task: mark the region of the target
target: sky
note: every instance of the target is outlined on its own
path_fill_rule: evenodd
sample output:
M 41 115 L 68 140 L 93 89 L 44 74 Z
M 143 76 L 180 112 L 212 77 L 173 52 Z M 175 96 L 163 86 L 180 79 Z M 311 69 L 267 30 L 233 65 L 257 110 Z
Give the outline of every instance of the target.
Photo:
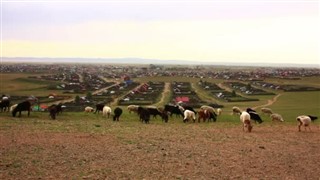
M 146 1 L 125 0 L 111 1 L 104 0 L 96 1 L 58 0 L 32 1 L 22 0 L 18 1 L 10 0 L 1 0 L 1 57 L 37 57 L 70 58 L 138 58 L 208 62 L 267 63 L 287 63 L 320 64 L 319 43 L 320 21 L 318 0 L 245 0 L 233 1 L 229 0 L 213 1 L 152 0 Z

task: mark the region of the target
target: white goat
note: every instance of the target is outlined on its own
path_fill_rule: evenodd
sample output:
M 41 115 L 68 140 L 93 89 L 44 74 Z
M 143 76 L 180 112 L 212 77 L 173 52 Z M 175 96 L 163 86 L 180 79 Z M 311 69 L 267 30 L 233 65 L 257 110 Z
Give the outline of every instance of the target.
M 277 121 L 284 122 L 284 120 L 280 114 L 274 113 L 270 115 L 272 121 Z
M 301 115 L 296 118 L 296 119 L 299 123 L 298 128 L 300 133 L 301 129 L 301 126 L 304 126 L 306 131 L 307 127 L 308 127 L 311 132 L 310 123 L 311 125 L 311 121 L 313 121 L 317 119 L 317 117 L 308 115 Z
M 222 109 L 220 108 L 217 109 L 217 114 L 218 116 L 221 115 L 222 111 Z
M 185 110 L 184 113 L 184 117 L 183 122 L 186 122 L 192 119 L 194 123 L 196 119 L 195 113 L 193 111 L 189 110 Z
M 10 112 L 12 112 L 18 105 L 19 104 L 15 104 L 10 107 Z
M 84 111 L 87 113 L 95 111 L 94 110 L 94 108 L 88 106 L 84 108 L 86 109 Z
M 234 106 L 232 109 L 233 115 L 236 114 L 241 114 L 242 112 L 242 110 L 238 107 Z
M 208 112 L 213 113 L 218 114 L 216 110 L 212 107 L 210 106 L 204 105 L 200 107 L 200 109 L 210 111 Z
M 264 108 L 266 107 L 262 108 L 261 107 L 261 112 L 265 114 L 271 114 L 269 115 L 273 114 L 272 110 L 269 108 Z
M 246 127 L 248 131 L 248 132 L 252 132 L 251 131 L 253 127 L 251 124 L 251 119 L 250 114 L 245 111 L 243 111 L 240 116 L 240 120 L 243 124 L 243 130 L 244 132 Z
M 110 107 L 108 106 L 104 106 L 103 109 L 103 116 L 106 116 L 108 119 L 110 116 L 112 111 Z
M 134 112 L 138 113 L 138 110 L 139 106 L 137 105 L 129 105 L 127 108 L 129 112 L 129 113 Z

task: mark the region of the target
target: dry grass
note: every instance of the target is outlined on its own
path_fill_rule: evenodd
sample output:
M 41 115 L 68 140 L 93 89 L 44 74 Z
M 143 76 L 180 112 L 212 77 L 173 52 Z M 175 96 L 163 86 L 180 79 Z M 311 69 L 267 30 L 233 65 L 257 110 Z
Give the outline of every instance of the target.
M 319 179 L 320 154 L 318 153 L 320 146 L 320 129 L 319 124 L 313 124 L 312 132 L 298 132 L 295 124 L 268 123 L 259 125 L 255 125 L 252 133 L 244 133 L 239 122 L 195 123 L 184 124 L 177 119 L 167 124 L 154 120 L 148 125 L 137 122 L 136 116 L 117 122 L 105 119 L 100 116 L 90 115 L 82 118 L 72 119 L 68 113 L 59 116 L 57 121 L 51 121 L 41 114 L 34 114 L 38 118 L 11 119 L 1 120 L 0 143 L 1 150 L 0 169 L 1 179 L 100 179 Z

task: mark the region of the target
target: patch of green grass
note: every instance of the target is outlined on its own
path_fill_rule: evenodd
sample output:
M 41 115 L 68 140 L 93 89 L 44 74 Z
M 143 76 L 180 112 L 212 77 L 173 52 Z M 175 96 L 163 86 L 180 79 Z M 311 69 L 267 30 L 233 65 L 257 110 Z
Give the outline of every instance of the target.
M 32 79 L 27 77 L 33 74 L 23 73 L 1 73 L 0 80 L 0 93 L 3 94 L 16 95 L 20 96 L 39 95 L 46 95 L 52 91 L 47 89 L 48 85 L 56 84 L 57 82 L 40 80 L 38 79 Z
M 299 115 L 314 115 L 320 117 L 320 93 L 319 91 L 315 91 L 313 92 L 288 92 L 284 93 L 279 97 L 278 101 L 273 104 L 273 105 L 269 107 L 275 112 L 281 114 L 285 120 L 291 122 L 295 122 L 295 118 Z

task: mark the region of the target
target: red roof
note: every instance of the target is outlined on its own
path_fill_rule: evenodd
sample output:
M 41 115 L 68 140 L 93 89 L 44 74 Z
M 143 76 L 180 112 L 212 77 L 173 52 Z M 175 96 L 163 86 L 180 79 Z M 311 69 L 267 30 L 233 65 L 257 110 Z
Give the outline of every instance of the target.
M 189 102 L 189 97 L 176 97 L 175 101 L 176 99 L 176 102 L 182 101 L 180 102 Z

